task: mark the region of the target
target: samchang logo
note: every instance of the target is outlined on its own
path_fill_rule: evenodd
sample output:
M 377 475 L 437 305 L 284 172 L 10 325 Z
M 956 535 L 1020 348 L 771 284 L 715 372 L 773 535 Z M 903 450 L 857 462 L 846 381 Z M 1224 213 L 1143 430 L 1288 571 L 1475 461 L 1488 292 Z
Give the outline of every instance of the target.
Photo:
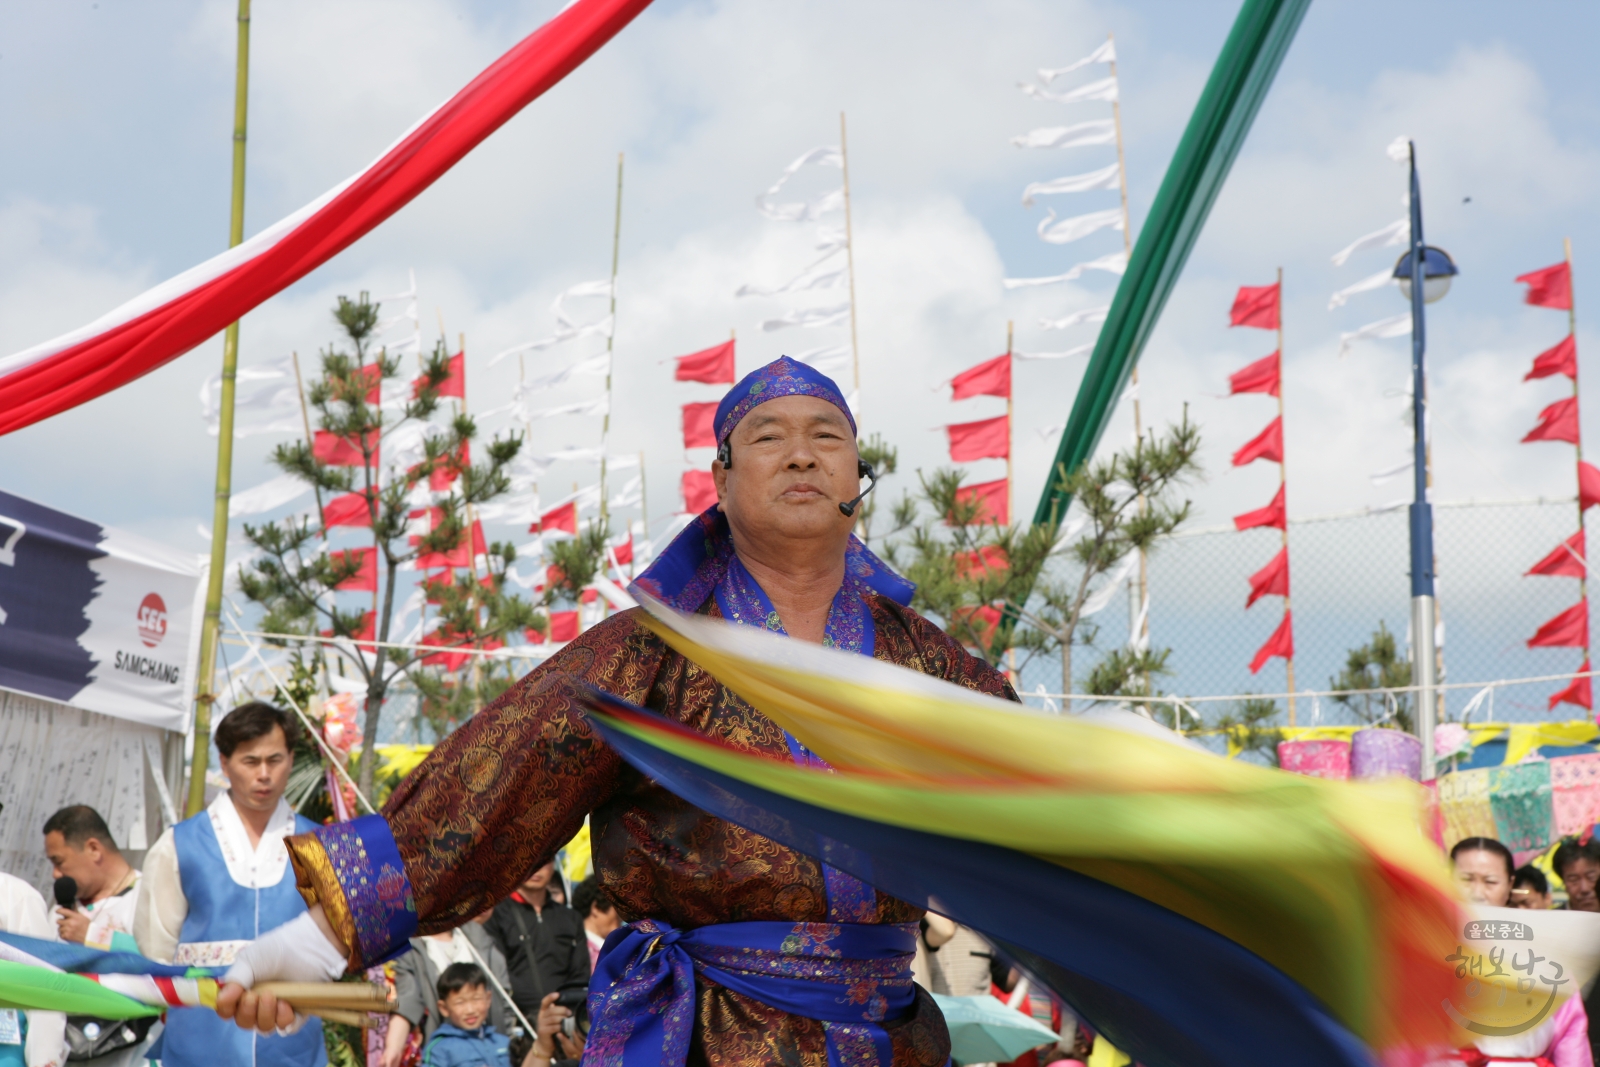
M 138 608 L 137 617 L 138 630 L 141 641 L 147 647 L 153 648 L 160 644 L 166 633 L 167 627 L 167 608 L 161 597 L 155 593 L 150 593 L 143 600 Z

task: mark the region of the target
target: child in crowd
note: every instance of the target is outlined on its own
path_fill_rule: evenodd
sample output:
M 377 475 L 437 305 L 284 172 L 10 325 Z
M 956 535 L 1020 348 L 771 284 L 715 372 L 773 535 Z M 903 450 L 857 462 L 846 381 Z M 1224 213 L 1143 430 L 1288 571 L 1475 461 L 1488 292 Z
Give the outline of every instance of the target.
M 423 1067 L 510 1067 L 509 1038 L 497 1032 L 488 1021 L 491 999 L 485 975 L 474 963 L 454 963 L 443 970 L 437 982 L 438 1007 L 442 1022 L 429 1040 L 423 1054 Z

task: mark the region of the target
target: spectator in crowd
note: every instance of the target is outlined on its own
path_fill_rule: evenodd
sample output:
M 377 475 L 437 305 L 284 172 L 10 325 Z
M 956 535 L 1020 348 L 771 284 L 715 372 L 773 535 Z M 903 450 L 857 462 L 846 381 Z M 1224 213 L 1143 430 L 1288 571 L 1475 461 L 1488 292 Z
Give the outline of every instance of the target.
M 1470 901 L 1504 907 L 1509 903 L 1515 866 L 1514 859 L 1509 849 L 1498 840 L 1485 837 L 1468 837 L 1455 844 L 1450 853 L 1456 879 L 1465 898 Z
M 436 984 L 437 1012 L 442 1021 L 423 1049 L 422 1067 L 510 1067 L 509 1038 L 489 1023 L 491 997 L 484 972 L 474 963 L 453 963 L 444 969 Z
M 591 975 L 596 965 L 601 949 L 607 936 L 622 924 L 611 900 L 600 887 L 596 876 L 591 876 L 578 884 L 573 894 L 573 910 L 581 918 L 587 941 Z
M 915 979 L 931 992 L 949 996 L 980 996 L 990 993 L 990 966 L 992 951 L 988 943 L 972 930 L 936 913 L 928 912 L 922 920 L 913 970 Z
M 1544 873 L 1535 866 L 1529 864 L 1517 869 L 1513 874 L 1510 906 L 1533 910 L 1549 910 L 1552 906 L 1552 897 L 1549 882 Z
M 386 1031 L 382 1067 L 399 1067 L 414 1033 L 417 1047 L 425 1046 L 442 1022 L 437 991 L 441 975 L 455 963 L 477 963 L 471 950 L 475 948 L 502 989 L 510 990 L 511 983 L 504 956 L 478 921 L 473 921 L 448 932 L 412 937 L 410 950 L 395 961 L 396 1004 Z M 490 1023 L 499 1033 L 511 1034 L 514 1016 L 491 985 Z
M 581 1059 L 585 1046 L 585 1037 L 573 1027 L 571 1018 L 556 1002 L 556 994 L 548 994 L 535 1021 L 536 1037 L 512 1042 L 513 1063 L 520 1063 L 522 1067 L 581 1067 Z
M 283 839 L 292 834 L 309 832 L 316 824 L 295 814 L 283 800 L 299 725 L 288 712 L 258 700 L 234 708 L 216 725 L 214 739 L 229 787 L 202 812 L 165 831 L 148 852 L 133 932 L 144 955 L 163 961 L 200 966 L 228 966 L 243 944 L 306 913 Z M 159 1050 L 151 1054 L 166 1067 L 322 1067 L 327 1061 L 320 1020 L 312 1019 L 292 1035 L 264 1035 L 242 1029 L 206 1010 L 170 1012 Z M 342 958 L 326 939 L 308 939 L 307 948 L 333 955 L 332 967 L 343 969 Z
M 1600 843 L 1591 838 L 1568 838 L 1559 845 L 1553 858 L 1553 867 L 1566 889 L 1568 897 L 1568 909 L 1577 911 L 1600 912 L 1600 896 L 1596 888 L 1600 881 Z
M 1523 1061 L 1547 1063 L 1554 1067 L 1593 1067 L 1594 1062 L 1588 1036 L 1588 1016 L 1581 996 L 1568 996 L 1557 1010 L 1530 1029 L 1510 1036 L 1476 1037 L 1472 1047 L 1458 1054 L 1465 1062 Z M 1515 875 L 1514 857 L 1509 849 L 1497 839 L 1471 836 L 1457 843 L 1450 852 L 1456 879 L 1464 896 L 1474 903 L 1498 907 L 1509 907 Z M 1557 864 L 1559 870 L 1560 853 L 1558 849 Z
M 62 1013 L 0 1008 L 0 1067 L 64 1067 L 68 1051 L 65 1035 L 66 1017 Z M 20 879 L 0 872 L 0 930 L 51 941 L 56 932 L 44 899 L 37 890 Z
M 101 814 L 88 805 L 73 805 L 56 811 L 43 825 L 44 849 L 56 879 L 69 878 L 74 883 L 77 900 L 75 909 L 54 908 L 60 939 L 105 949 L 137 950 L 132 933 L 139 895 L 140 873 L 125 860 Z M 114 943 L 120 933 L 121 944 Z
M 587 942 L 582 923 L 574 910 L 553 903 L 548 896 L 548 887 L 554 874 L 554 863 L 546 863 L 529 874 L 514 893 L 496 906 L 484 927 L 502 951 L 511 975 L 513 997 L 522 1013 L 532 1020 L 548 993 L 556 993 L 558 1006 L 569 1013 L 577 1010 L 586 1000 L 590 972 Z

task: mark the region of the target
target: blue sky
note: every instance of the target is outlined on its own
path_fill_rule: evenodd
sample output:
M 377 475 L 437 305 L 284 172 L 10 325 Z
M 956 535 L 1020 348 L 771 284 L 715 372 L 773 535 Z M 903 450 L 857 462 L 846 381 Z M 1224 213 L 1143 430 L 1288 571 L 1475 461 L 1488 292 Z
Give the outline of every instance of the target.
M 1136 232 L 1237 6 L 1233 3 L 941 2 L 663 2 L 383 228 L 244 320 L 243 364 L 312 353 L 331 340 L 327 310 L 337 293 L 397 293 L 416 269 L 425 329 L 467 333 L 471 407 L 492 407 L 516 382 L 515 360 L 487 369 L 492 352 L 550 333 L 553 296 L 607 270 L 616 152 L 627 152 L 614 419 L 616 451 L 646 451 L 651 517 L 678 508 L 677 405 L 715 392 L 671 382 L 667 359 L 739 332 L 741 372 L 778 354 L 842 340 L 842 330 L 758 331 L 759 320 L 837 294 L 735 300 L 738 284 L 781 282 L 810 262 L 810 230 L 763 220 L 752 201 L 804 149 L 837 141 L 837 112 L 849 112 L 865 425 L 900 445 L 905 470 L 942 462 L 941 424 L 1000 413 L 998 400 L 952 404 L 931 387 L 1001 348 L 1009 319 L 1022 349 L 1061 349 L 1092 340 L 1092 327 L 1043 332 L 1038 318 L 1109 301 L 1110 278 L 1006 295 L 1001 277 L 1053 273 L 1121 247 L 1112 230 L 1058 248 L 1032 234 L 1047 205 L 1020 206 L 1023 184 L 1106 165 L 1111 149 L 1016 150 L 1013 134 L 1109 115 L 1106 104 L 1058 105 L 1027 99 L 1014 86 L 1039 67 L 1065 65 L 1116 32 Z M 1208 479 L 1194 490 L 1201 525 L 1265 503 L 1277 478 L 1265 465 L 1231 471 L 1226 457 L 1272 416 L 1264 398 L 1219 399 L 1227 373 L 1271 350 L 1269 335 L 1225 328 L 1233 289 L 1285 271 L 1290 512 L 1298 518 L 1384 503 L 1405 493 L 1398 480 L 1374 487 L 1367 475 L 1404 459 L 1405 339 L 1372 343 L 1338 357 L 1338 333 L 1404 310 L 1393 292 L 1366 293 L 1330 313 L 1327 295 L 1391 262 L 1397 249 L 1366 253 L 1335 269 L 1333 251 L 1400 216 L 1405 173 L 1383 154 L 1398 133 L 1417 138 L 1430 240 L 1455 254 L 1463 274 L 1430 320 L 1438 497 L 1495 499 L 1571 493 L 1571 451 L 1516 443 L 1560 384 L 1520 382 L 1528 361 L 1563 333 L 1562 315 L 1523 307 L 1512 276 L 1556 261 L 1565 235 L 1576 244 L 1580 351 L 1587 351 L 1588 264 L 1600 241 L 1591 189 L 1600 175 L 1600 98 L 1590 71 L 1600 15 L 1589 5 L 1315 2 L 1142 364 L 1146 418 L 1175 419 L 1186 402 L 1206 433 Z M 0 351 L 13 352 L 72 328 L 224 247 L 234 58 L 232 3 L 75 0 L 0 7 Z M 556 10 L 556 3 L 262 1 L 255 9 L 247 233 L 289 212 L 365 164 L 404 129 Z M 214 447 L 200 420 L 197 390 L 221 359 L 217 339 L 118 393 L 0 440 L 5 489 L 199 552 L 196 523 L 208 518 Z M 1075 358 L 1018 367 L 1018 505 L 1037 496 L 1054 445 L 1036 431 L 1065 420 L 1084 361 Z M 570 417 L 541 422 L 536 450 L 598 443 L 598 420 Z M 266 480 L 271 436 L 240 441 L 235 488 Z M 1113 206 L 1114 192 L 1054 198 L 1061 216 Z M 591 467 L 554 469 L 546 499 L 594 477 Z M 589 338 L 548 354 L 533 375 L 590 354 Z M 597 382 L 577 377 L 547 402 L 584 400 Z M 831 176 L 802 173 L 795 188 L 817 193 Z M 1000 476 L 994 463 L 974 465 L 974 480 Z M 1125 412 L 1106 441 L 1127 440 Z

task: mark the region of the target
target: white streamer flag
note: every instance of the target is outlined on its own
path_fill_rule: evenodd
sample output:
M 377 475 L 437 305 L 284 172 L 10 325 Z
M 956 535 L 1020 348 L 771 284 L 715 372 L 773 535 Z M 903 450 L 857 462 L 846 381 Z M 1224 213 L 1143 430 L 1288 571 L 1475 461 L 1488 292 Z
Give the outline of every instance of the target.
M 1078 279 L 1087 270 L 1097 270 L 1109 272 L 1120 276 L 1125 272 L 1127 265 L 1127 256 L 1125 252 L 1116 252 L 1085 263 L 1078 264 L 1064 274 L 1046 277 L 1028 278 L 1004 278 L 1004 287 L 1008 290 L 1061 283 Z
M 576 284 L 559 294 L 553 303 L 552 309 L 557 325 L 554 336 L 506 349 L 492 357 L 487 366 L 492 366 L 511 355 L 528 351 L 540 351 L 579 337 L 596 334 L 610 336 L 612 329 L 612 320 L 609 314 L 597 320 L 581 324 L 574 322 L 565 308 L 565 302 L 569 299 L 589 297 L 611 297 L 612 285 L 610 278 Z
M 777 195 L 791 178 L 803 167 L 813 164 L 843 168 L 843 158 L 839 146 L 821 146 L 806 152 L 788 166 L 778 180 L 763 194 L 756 199 L 758 210 L 765 216 L 776 221 L 803 221 L 814 218 L 823 211 L 842 205 L 842 189 L 810 203 L 800 202 L 777 204 L 771 202 L 771 198 Z M 823 206 L 825 201 L 830 201 L 836 194 L 838 198 L 838 205 Z
M 1375 485 L 1381 485 L 1394 477 L 1413 469 L 1414 465 L 1414 460 L 1409 459 L 1402 464 L 1382 471 L 1374 472 L 1370 475 L 1371 482 Z
M 1341 357 L 1357 342 L 1368 340 L 1393 338 L 1409 334 L 1412 326 L 1411 314 L 1407 312 L 1367 324 L 1354 331 L 1341 333 L 1339 353 Z
M 1115 102 L 1118 98 L 1117 80 L 1112 76 L 1097 81 L 1091 82 L 1064 93 L 1055 93 L 1033 83 L 1019 83 L 1019 87 L 1025 94 L 1038 99 L 1060 103 L 1070 103 L 1094 101 Z
M 1071 193 L 1096 190 L 1118 189 L 1120 168 L 1116 162 L 1107 167 L 1087 173 L 1059 178 L 1048 181 L 1030 183 L 1024 190 L 1022 201 L 1023 206 L 1032 206 L 1034 196 Z
M 1109 605 L 1113 597 L 1132 573 L 1138 562 L 1138 552 L 1128 552 L 1107 574 L 1103 585 L 1088 598 L 1080 612 L 1080 617 L 1087 617 L 1097 613 Z
M 310 484 L 291 474 L 282 474 L 250 489 L 232 494 L 229 507 L 230 515 L 238 517 L 262 514 L 290 503 L 312 490 Z
M 1331 295 L 1328 307 L 1330 311 L 1344 305 L 1350 296 L 1380 288 L 1393 282 L 1392 269 L 1386 268 Z
M 1041 240 L 1054 244 L 1064 244 L 1072 242 L 1105 228 L 1123 229 L 1123 219 L 1120 207 L 1071 217 L 1056 221 L 1054 209 L 1050 209 L 1047 217 L 1038 224 L 1037 233 Z
M 819 261 L 789 281 L 777 286 L 743 285 L 735 292 L 735 297 L 773 295 L 811 290 L 843 287 L 847 282 L 847 266 L 828 267 L 825 262 L 836 254 L 830 251 Z
M 825 373 L 841 370 L 848 366 L 851 360 L 850 348 L 846 343 L 815 348 L 790 357 Z
M 1012 144 L 1023 148 L 1060 148 L 1112 144 L 1116 138 L 1113 119 L 1090 121 L 1069 126 L 1037 128 L 1026 134 L 1013 137 Z
M 552 416 L 567 415 L 598 416 L 607 414 L 609 410 L 609 397 L 603 394 L 594 400 L 525 412 L 525 421 Z
M 1402 218 L 1379 230 L 1365 235 L 1332 256 L 1332 261 L 1335 266 L 1341 266 L 1355 253 L 1374 248 L 1405 245 L 1409 239 L 1409 218 Z
M 603 352 L 580 361 L 552 374 L 542 376 L 520 384 L 516 389 L 516 395 L 519 400 L 534 392 L 552 388 L 563 383 L 574 375 L 602 376 L 606 374 L 610 361 L 609 355 Z
M 797 309 L 779 318 L 766 320 L 761 323 L 761 330 L 769 332 L 793 326 L 804 327 L 823 327 L 837 325 L 847 320 L 850 312 L 850 304 L 846 302 L 835 306 Z
M 1061 75 L 1067 74 L 1093 63 L 1115 63 L 1116 57 L 1113 40 L 1109 39 L 1087 56 L 1062 68 L 1048 69 L 1042 68 L 1037 72 L 1041 81 L 1048 84 Z
M 1088 343 L 1060 352 L 1034 352 L 1012 351 L 1013 358 L 1024 360 L 1054 360 L 1086 355 L 1092 352 L 1095 343 Z
M 641 477 L 636 475 L 627 481 L 616 494 L 612 496 L 609 503 L 611 508 L 622 508 L 639 506 L 643 498 Z
M 1040 326 L 1045 329 L 1063 329 L 1082 324 L 1089 324 L 1105 322 L 1109 314 L 1110 306 L 1106 306 L 1084 309 L 1058 319 L 1040 319 Z

